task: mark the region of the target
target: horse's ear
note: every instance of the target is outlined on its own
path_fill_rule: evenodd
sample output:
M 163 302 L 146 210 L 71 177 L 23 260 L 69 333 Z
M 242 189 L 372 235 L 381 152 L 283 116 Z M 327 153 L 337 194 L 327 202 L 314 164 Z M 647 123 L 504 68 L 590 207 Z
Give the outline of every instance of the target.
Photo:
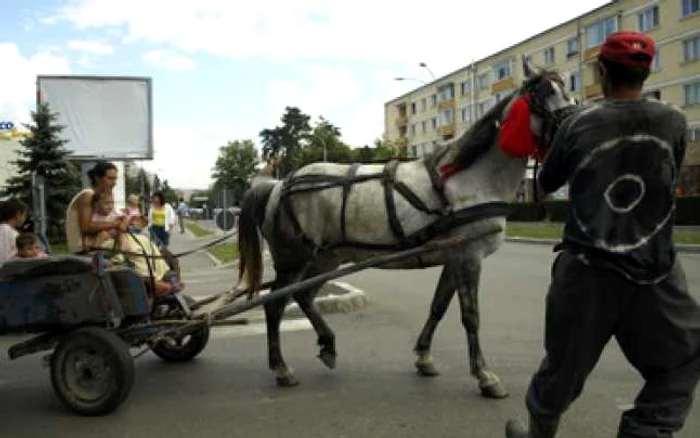
M 537 71 L 538 69 L 529 61 L 525 55 L 522 55 L 521 58 L 522 58 L 522 62 L 524 74 L 526 78 L 530 78 L 537 75 Z

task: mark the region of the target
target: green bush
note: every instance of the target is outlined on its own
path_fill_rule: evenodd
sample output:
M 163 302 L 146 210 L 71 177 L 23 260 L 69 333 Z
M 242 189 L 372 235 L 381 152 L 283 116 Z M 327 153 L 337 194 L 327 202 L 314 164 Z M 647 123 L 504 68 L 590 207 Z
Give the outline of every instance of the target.
M 512 212 L 507 220 L 513 221 L 530 222 L 535 221 L 548 220 L 552 222 L 565 222 L 569 205 L 569 202 L 565 200 L 558 200 L 554 201 L 545 201 L 544 204 L 539 206 L 533 203 L 511 203 Z M 676 225 L 700 225 L 700 196 L 695 196 L 691 197 L 680 197 L 676 199 Z
M 510 221 L 523 222 L 534 222 L 544 220 L 545 216 L 545 210 L 544 206 L 533 203 L 520 202 L 520 203 L 510 203 L 511 212 L 507 219 Z

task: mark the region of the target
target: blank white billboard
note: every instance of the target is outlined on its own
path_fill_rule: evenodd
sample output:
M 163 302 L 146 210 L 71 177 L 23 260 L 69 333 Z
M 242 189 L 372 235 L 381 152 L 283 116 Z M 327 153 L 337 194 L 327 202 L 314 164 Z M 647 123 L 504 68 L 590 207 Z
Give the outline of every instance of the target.
M 73 159 L 93 159 L 97 158 L 114 160 L 153 159 L 152 120 L 152 98 L 151 79 L 139 77 L 81 76 L 37 76 L 37 102 L 48 103 L 51 111 L 57 113 L 57 123 L 65 127 L 61 134 L 62 138 L 68 141 L 66 148 L 73 153 Z

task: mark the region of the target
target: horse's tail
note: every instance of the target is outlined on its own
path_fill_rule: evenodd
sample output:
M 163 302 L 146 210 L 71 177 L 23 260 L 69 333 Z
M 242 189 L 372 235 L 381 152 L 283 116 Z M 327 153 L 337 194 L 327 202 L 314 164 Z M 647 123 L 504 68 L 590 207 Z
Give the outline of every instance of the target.
M 260 229 L 265 217 L 265 209 L 271 193 L 276 184 L 262 183 L 247 190 L 242 199 L 238 228 L 239 272 L 239 286 L 243 280 L 249 300 L 258 290 L 262 281 L 263 267 Z

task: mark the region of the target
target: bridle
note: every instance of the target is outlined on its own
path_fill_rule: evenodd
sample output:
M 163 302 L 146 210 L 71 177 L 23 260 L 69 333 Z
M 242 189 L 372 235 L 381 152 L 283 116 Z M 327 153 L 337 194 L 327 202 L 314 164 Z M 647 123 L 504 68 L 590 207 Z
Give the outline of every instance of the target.
M 528 84 L 521 89 L 520 95 L 526 95 L 531 113 L 537 116 L 541 122 L 541 126 L 539 132 L 533 132 L 538 148 L 534 157 L 535 161 L 535 166 L 533 172 L 533 193 L 535 204 L 539 203 L 539 195 L 536 180 L 540 161 L 544 161 L 555 135 L 563 123 L 572 113 L 576 111 L 576 105 L 568 105 L 557 109 L 553 111 L 549 110 L 546 103 L 547 93 L 544 89 L 545 85 L 543 81 L 539 80 Z M 554 81 L 563 87 L 564 83 L 560 79 L 555 73 L 548 73 L 543 78 Z

